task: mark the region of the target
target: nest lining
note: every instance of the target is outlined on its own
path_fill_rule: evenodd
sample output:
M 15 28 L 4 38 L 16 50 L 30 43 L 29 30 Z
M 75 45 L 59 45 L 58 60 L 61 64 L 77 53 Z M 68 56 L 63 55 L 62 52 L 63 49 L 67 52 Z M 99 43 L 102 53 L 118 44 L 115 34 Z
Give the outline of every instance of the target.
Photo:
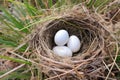
M 107 37 L 110 37 L 109 33 L 96 21 L 92 21 L 91 19 L 82 19 L 71 17 L 64 17 L 62 18 L 53 20 L 45 26 L 41 27 L 40 28 L 36 33 L 33 38 L 31 42 L 33 47 L 36 49 L 36 54 L 39 59 L 39 64 L 43 66 L 41 68 L 43 73 L 47 76 L 48 76 L 48 79 L 53 80 L 71 80 L 69 79 L 76 80 L 80 80 L 78 79 L 87 80 L 85 79 L 94 80 L 92 79 L 96 80 L 100 79 L 104 80 L 106 75 L 106 68 L 103 62 L 104 62 L 105 56 L 108 56 L 111 48 L 110 47 L 106 47 L 109 43 L 111 39 L 108 40 Z M 78 52 L 74 53 L 73 57 L 69 58 L 62 58 L 58 56 L 53 53 L 52 49 L 55 45 L 54 40 L 54 36 L 57 31 L 61 29 L 63 29 L 67 30 L 70 35 L 74 35 L 78 36 L 81 41 L 82 45 L 80 50 Z M 113 46 L 112 47 L 113 49 Z

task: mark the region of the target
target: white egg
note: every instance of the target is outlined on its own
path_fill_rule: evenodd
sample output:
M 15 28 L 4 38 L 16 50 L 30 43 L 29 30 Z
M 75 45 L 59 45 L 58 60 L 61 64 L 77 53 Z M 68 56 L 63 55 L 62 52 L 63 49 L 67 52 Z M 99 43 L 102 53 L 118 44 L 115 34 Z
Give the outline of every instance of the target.
M 55 54 L 62 57 L 72 57 L 72 52 L 68 47 L 64 46 L 57 46 L 53 48 L 53 50 L 54 54 Z
M 55 34 L 54 41 L 58 46 L 62 46 L 66 44 L 68 42 L 69 36 L 68 32 L 65 30 L 60 30 Z
M 81 45 L 80 40 L 77 36 L 74 35 L 70 36 L 70 37 L 67 44 L 68 48 L 69 48 L 73 51 L 71 52 L 76 52 L 80 50 Z

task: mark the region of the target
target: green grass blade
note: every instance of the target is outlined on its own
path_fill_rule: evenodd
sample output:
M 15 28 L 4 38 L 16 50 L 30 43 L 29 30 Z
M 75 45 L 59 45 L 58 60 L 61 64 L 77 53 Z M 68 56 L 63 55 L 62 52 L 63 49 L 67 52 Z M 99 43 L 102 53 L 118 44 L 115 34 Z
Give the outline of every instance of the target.
M 41 8 L 44 9 L 46 8 L 45 3 L 44 5 L 43 0 L 37 0 Z
M 16 58 L 8 57 L 9 56 L 4 56 L 0 55 L 1 60 L 2 59 L 9 60 L 20 63 L 25 64 L 31 65 L 31 62 L 20 59 Z
M 29 14 L 29 15 L 34 16 L 35 16 L 37 11 L 34 7 L 30 5 L 26 2 L 25 5 L 26 8 Z
M 90 0 L 88 4 L 87 5 L 88 7 L 92 7 L 95 1 L 94 0 Z
M 0 44 L 9 45 L 9 46 L 16 47 L 18 44 L 14 42 L 10 41 L 4 40 L 0 38 Z
M 11 29 L 10 30 L 10 31 L 14 31 L 17 36 L 18 34 L 19 39 L 20 38 L 24 36 L 17 31 L 19 30 L 15 30 L 17 29 L 13 27 L 13 25 L 5 21 L 1 20 L 3 23 L 4 24 Z
M 53 0 L 48 0 L 49 9 L 50 8 L 53 6 Z
M 4 14 L 3 16 L 12 23 L 14 23 L 16 27 L 20 29 L 24 27 L 23 25 L 25 24 L 21 23 L 14 18 L 7 10 L 3 9 L 1 10 L 5 13 Z
M 36 21 L 32 23 L 27 25 L 27 26 L 22 29 L 20 29 L 20 31 L 26 29 L 26 28 L 30 28 L 30 27 L 35 25 L 39 23 L 42 23 L 49 20 L 57 19 L 57 17 L 49 17 L 49 16 L 43 19 L 38 20 L 40 21 Z
M 14 27 L 19 29 L 24 28 L 24 24 L 25 26 L 24 22 L 23 22 L 20 20 L 19 20 L 13 16 L 10 12 L 5 9 L 0 9 L 2 10 L 4 14 L 2 16 L 3 18 L 7 23 L 11 23 L 13 26 Z M 22 31 L 24 32 L 28 32 L 28 30 L 26 29 L 24 30 Z
M 30 72 L 23 72 L 27 70 L 27 67 L 23 67 L 19 69 L 6 76 L 3 78 L 1 79 L 4 80 L 18 80 L 16 79 L 20 80 L 18 79 L 25 80 L 30 80 L 31 74 Z M 4 74 L 10 70 L 2 70 L 4 71 L 0 71 L 0 75 Z
M 109 1 L 111 0 L 96 0 L 94 4 L 94 7 L 97 7 L 102 6 Z

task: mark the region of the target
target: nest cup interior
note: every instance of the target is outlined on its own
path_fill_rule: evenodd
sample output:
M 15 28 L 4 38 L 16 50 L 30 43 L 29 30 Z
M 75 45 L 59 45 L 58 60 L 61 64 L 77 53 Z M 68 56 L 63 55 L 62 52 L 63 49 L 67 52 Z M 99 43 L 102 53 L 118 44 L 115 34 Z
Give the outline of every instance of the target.
M 69 17 L 65 18 L 57 19 L 49 23 L 46 27 L 43 32 L 43 38 L 45 42 L 48 47 L 48 48 L 52 50 L 54 46 L 56 46 L 55 42 L 54 41 L 54 37 L 57 31 L 61 30 L 62 29 L 67 30 L 69 34 L 69 36 L 74 35 L 75 35 L 79 38 L 81 42 L 81 46 L 80 50 L 73 55 L 74 56 L 78 54 L 78 53 L 82 53 L 86 52 L 91 45 L 93 41 L 94 41 L 96 37 L 99 39 L 99 29 L 98 31 L 97 26 L 93 26 L 92 24 L 94 24 L 89 22 L 91 21 L 85 20 L 74 19 L 72 18 Z

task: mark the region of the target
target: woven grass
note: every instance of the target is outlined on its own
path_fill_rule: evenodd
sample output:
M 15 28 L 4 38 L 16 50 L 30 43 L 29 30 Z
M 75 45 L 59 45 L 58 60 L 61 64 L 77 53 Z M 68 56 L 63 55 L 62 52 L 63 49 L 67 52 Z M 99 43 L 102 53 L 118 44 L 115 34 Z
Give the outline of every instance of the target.
M 78 14 L 74 12 L 72 14 L 64 15 L 60 18 L 50 21 L 47 22 L 41 25 L 39 25 L 39 29 L 36 31 L 32 37 L 32 39 L 30 45 L 34 48 L 34 52 L 37 58 L 37 62 L 40 64 L 38 66 L 42 72 L 47 78 L 47 80 L 103 80 L 108 79 L 112 80 L 116 78 L 114 78 L 114 73 L 108 68 L 113 68 L 114 60 L 116 54 L 115 53 L 115 49 L 117 50 L 116 46 L 116 42 L 110 32 L 112 31 L 111 27 L 107 26 L 105 22 L 103 23 L 101 19 L 100 15 L 97 15 L 93 13 L 85 13 L 82 11 Z M 61 29 L 63 29 L 67 30 L 70 35 L 74 35 L 78 36 L 81 41 L 81 45 L 82 43 L 80 50 L 76 53 L 74 53 L 72 57 L 67 58 L 63 58 L 54 54 L 52 50 L 52 49 L 55 45 L 54 40 L 54 36 L 57 31 Z

